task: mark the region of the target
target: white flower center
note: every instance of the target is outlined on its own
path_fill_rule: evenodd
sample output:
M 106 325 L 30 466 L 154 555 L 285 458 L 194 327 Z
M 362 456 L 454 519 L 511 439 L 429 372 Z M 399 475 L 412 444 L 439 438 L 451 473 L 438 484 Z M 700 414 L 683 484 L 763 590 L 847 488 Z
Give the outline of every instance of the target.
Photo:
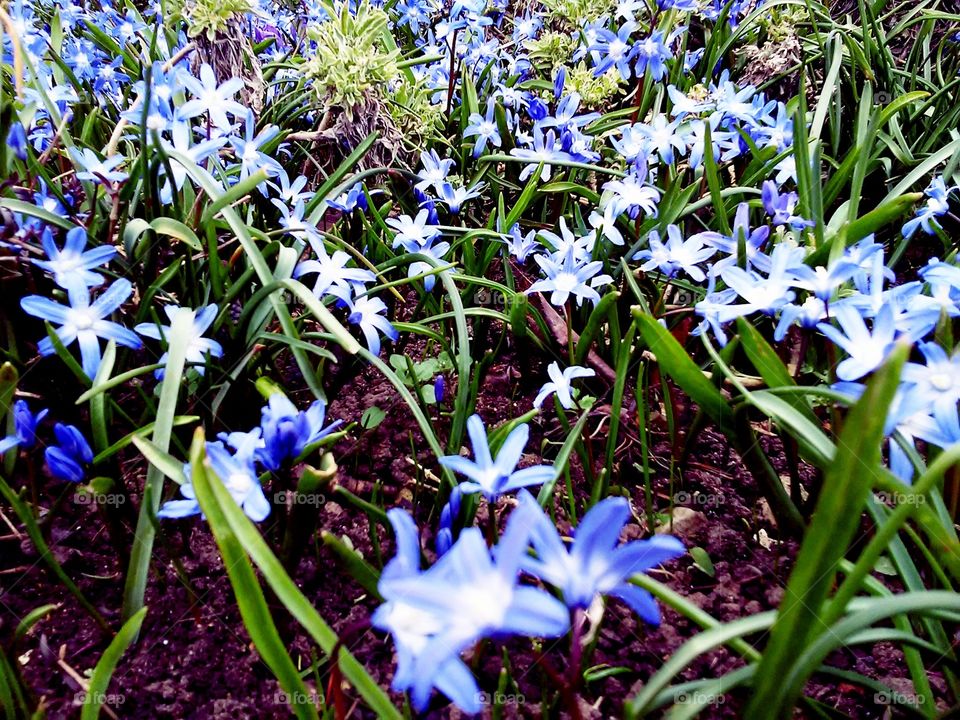
M 56 274 L 68 274 L 80 268 L 82 261 L 80 254 L 73 251 L 61 251 L 57 259 L 51 262 L 51 266 Z
M 231 495 L 245 495 L 252 485 L 250 477 L 246 474 L 242 473 L 234 473 L 229 475 L 224 483 Z
M 953 385 L 953 381 L 949 374 L 941 372 L 933 374 L 930 378 L 930 384 L 936 391 L 945 392 L 951 389 Z
M 558 291 L 571 293 L 578 284 L 578 280 L 575 274 L 567 272 L 560 272 L 554 279 L 554 285 Z
M 71 309 L 69 319 L 78 332 L 90 329 L 93 326 L 97 319 L 93 312 L 88 308 L 81 308 L 79 309 Z
M 499 574 L 491 573 L 483 582 L 473 583 L 461 590 L 458 605 L 462 611 L 458 619 L 462 622 L 468 623 L 471 627 L 484 628 L 495 628 L 501 626 L 508 605 L 512 594 L 512 588 Z

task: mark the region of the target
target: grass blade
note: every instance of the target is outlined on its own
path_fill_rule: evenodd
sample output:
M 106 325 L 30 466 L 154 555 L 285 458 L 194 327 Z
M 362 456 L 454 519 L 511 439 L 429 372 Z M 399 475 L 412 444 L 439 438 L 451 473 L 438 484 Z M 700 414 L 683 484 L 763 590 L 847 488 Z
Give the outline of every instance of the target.
M 135 640 L 138 635 L 148 610 L 145 606 L 131 616 L 112 640 L 98 661 L 90 678 L 81 715 L 81 720 L 97 720 L 107 695 L 109 684 L 115 669 L 121 657 Z

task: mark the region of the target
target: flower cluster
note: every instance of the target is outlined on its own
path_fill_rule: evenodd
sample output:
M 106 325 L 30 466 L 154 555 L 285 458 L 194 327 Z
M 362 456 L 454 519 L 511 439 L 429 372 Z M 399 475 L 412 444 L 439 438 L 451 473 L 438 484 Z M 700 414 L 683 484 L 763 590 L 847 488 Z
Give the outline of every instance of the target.
M 260 426 L 246 432 L 221 433 L 217 441 L 206 443 L 206 453 L 213 471 L 223 483 L 235 501 L 252 520 L 260 522 L 270 514 L 270 504 L 263 492 L 257 465 L 274 474 L 287 469 L 293 462 L 301 459 L 311 452 L 341 424 L 339 420 L 324 426 L 327 404 L 321 400 L 316 401 L 305 411 L 301 411 L 283 394 L 276 392 L 270 396 L 267 405 L 263 406 Z M 162 518 L 181 518 L 199 514 L 200 510 L 190 478 L 190 465 L 186 464 L 183 471 L 188 481 L 179 487 L 183 498 L 165 502 L 157 514 Z
M 619 538 L 630 514 L 627 500 L 612 497 L 596 505 L 583 517 L 568 548 L 554 525 L 530 494 L 522 490 L 516 507 L 495 547 L 488 548 L 477 528 L 466 528 L 448 551 L 431 567 L 422 571 L 418 531 L 412 518 L 404 510 L 394 509 L 387 513 L 396 536 L 396 556 L 385 566 L 377 589 L 385 600 L 373 616 L 373 625 L 392 634 L 399 655 L 392 688 L 409 692 L 415 709 L 424 710 L 435 687 L 468 713 L 481 711 L 477 683 L 459 655 L 482 638 L 516 635 L 544 638 L 563 636 L 570 628 L 570 611 L 588 609 L 601 595 L 621 599 L 648 623 L 658 624 L 661 616 L 654 600 L 647 592 L 628 582 L 631 577 L 685 553 L 678 539 L 668 536 L 619 544 Z M 536 585 L 523 581 L 526 577 L 556 589 L 559 599 Z

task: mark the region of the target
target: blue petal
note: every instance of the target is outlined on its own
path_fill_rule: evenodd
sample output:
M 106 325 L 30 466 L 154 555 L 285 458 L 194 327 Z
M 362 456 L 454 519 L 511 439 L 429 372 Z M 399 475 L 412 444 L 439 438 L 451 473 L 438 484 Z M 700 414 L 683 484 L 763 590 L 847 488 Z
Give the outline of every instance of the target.
M 515 589 L 510 605 L 504 618 L 502 630 L 506 632 L 534 637 L 558 637 L 565 634 L 569 629 L 570 623 L 569 611 L 561 601 L 544 591 L 536 588 L 523 586 Z
M 67 322 L 67 308 L 47 298 L 37 295 L 31 295 L 21 299 L 21 306 L 24 311 L 31 315 L 56 324 L 62 325 Z
M 420 568 L 420 556 L 419 535 L 417 527 L 409 513 L 399 508 L 393 508 L 386 513 L 393 529 L 397 546 L 395 556 L 384 569 L 382 575 L 389 577 L 416 574 Z
M 584 559 L 596 554 L 606 555 L 616 546 L 621 532 L 629 516 L 629 503 L 623 498 L 610 497 L 596 504 L 582 519 L 575 533 L 575 542 L 571 553 Z
M 612 590 L 608 594 L 620 599 L 633 609 L 639 617 L 649 624 L 657 627 L 660 623 L 660 610 L 651 594 L 643 589 L 625 583 Z
M 101 352 L 99 343 L 99 339 L 93 331 L 89 330 L 83 330 L 78 333 L 78 341 L 80 346 L 82 366 L 85 373 L 91 380 L 95 377 L 101 361 Z
M 200 513 L 200 507 L 196 500 L 182 499 L 184 500 L 172 500 L 165 503 L 163 505 L 157 513 L 157 518 L 168 519 L 174 519 L 192 516 Z
M 117 280 L 104 292 L 94 301 L 93 306 L 98 318 L 104 318 L 119 308 L 129 297 L 132 293 L 133 289 L 131 283 L 124 278 Z
M 442 665 L 434 680 L 434 686 L 464 712 L 472 714 L 479 713 L 482 709 L 481 695 L 475 679 L 467 666 L 458 658 L 452 658 Z

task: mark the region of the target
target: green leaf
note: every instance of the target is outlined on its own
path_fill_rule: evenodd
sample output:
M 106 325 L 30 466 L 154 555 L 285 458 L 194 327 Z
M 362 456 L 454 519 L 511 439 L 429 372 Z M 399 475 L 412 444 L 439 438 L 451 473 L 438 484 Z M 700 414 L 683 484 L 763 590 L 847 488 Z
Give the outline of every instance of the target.
M 715 568 L 709 555 L 702 547 L 694 547 L 689 550 L 689 553 L 693 559 L 697 567 L 706 574 L 711 577 L 715 577 Z
M 148 461 L 150 465 L 181 486 L 186 483 L 186 477 L 183 471 L 183 463 L 153 443 L 139 436 L 133 436 L 131 441 Z
M 14 644 L 19 643 L 30 631 L 37 623 L 52 612 L 61 606 L 57 604 L 46 604 L 31 611 L 23 618 L 17 626 L 14 637 Z
M 727 216 L 723 195 L 721 191 L 722 187 L 716 162 L 713 151 L 704 152 L 704 172 L 709 190 L 711 199 L 714 209 L 714 216 L 717 222 L 719 231 L 728 236 L 731 231 Z M 705 123 L 705 132 L 704 147 L 709 148 L 713 147 L 712 143 L 710 123 Z
M 218 526 L 221 518 L 227 522 L 232 535 L 239 543 L 260 570 L 264 579 L 284 606 L 313 638 L 327 655 L 339 649 L 338 663 L 345 678 L 350 681 L 378 717 L 393 720 L 401 720 L 401 716 L 385 693 L 347 649 L 339 644 L 337 635 L 321 617 L 286 572 L 251 521 L 245 516 L 222 483 L 211 483 L 204 480 L 205 512 L 210 519 L 212 511 L 216 511 Z M 202 494 L 198 487 L 198 500 Z
M 647 714 L 660 691 L 667 687 L 672 679 L 704 653 L 742 638 L 769 629 L 776 616 L 774 611 L 767 611 L 735 620 L 699 633 L 685 643 L 669 657 L 655 674 L 644 685 L 640 693 L 626 704 L 625 717 L 632 719 Z M 766 713 L 758 716 L 744 716 L 770 718 Z
M 155 531 L 151 519 L 157 512 L 161 499 L 164 473 L 155 465 L 151 465 L 148 470 L 142 497 L 146 497 L 149 491 L 150 502 L 141 502 L 140 510 L 124 588 L 124 618 L 130 618 L 143 607 L 143 601 L 152 554 Z M 151 443 L 160 453 L 166 453 L 169 447 L 188 347 L 194 332 L 194 313 L 179 313 L 173 318 L 167 339 L 168 352 Z
M 266 169 L 260 169 L 241 180 L 222 193 L 218 193 L 216 197 L 211 197 L 212 201 L 205 209 L 200 224 L 201 228 L 208 223 L 223 209 L 233 204 L 253 192 L 257 186 L 269 178 Z M 175 155 L 171 152 L 171 158 L 178 159 Z
M 633 313 L 638 323 L 641 334 L 650 351 L 655 355 L 661 371 L 669 375 L 686 394 L 722 429 L 726 431 L 733 426 L 733 417 L 729 405 L 721 393 L 703 373 L 676 339 L 650 315 L 644 313 L 635 307 Z
M 69 231 L 77 226 L 68 219 L 47 210 L 34 204 L 11 198 L 4 197 L 0 199 L 0 207 L 6 208 L 12 212 L 36 218 L 47 224 Z
M 330 548 L 343 564 L 347 572 L 373 597 L 379 599 L 380 595 L 378 590 L 379 574 L 357 551 L 335 535 L 326 531 L 322 531 L 321 536 L 325 545 Z
M 4 437 L 14 435 L 16 430 L 16 424 L 13 409 L 13 400 L 19 378 L 19 374 L 15 366 L 9 361 L 0 366 L 0 424 L 6 416 L 5 432 L 1 429 Z M 14 468 L 17 454 L 9 451 L 4 459 L 3 471 L 10 475 Z
M 124 248 L 131 257 L 137 257 L 135 245 L 145 232 L 150 231 L 155 233 L 172 237 L 185 243 L 194 251 L 201 252 L 203 247 L 195 232 L 180 221 L 166 217 L 159 217 L 149 223 L 142 219 L 136 218 L 129 220 L 124 228 L 123 239 Z
M 554 477 L 543 484 L 538 494 L 537 500 L 542 507 L 547 507 L 553 495 L 557 483 L 562 475 L 577 442 L 581 439 L 583 431 L 590 414 L 589 411 L 585 411 L 571 430 L 553 463 L 555 470 Z
M 881 463 L 880 447 L 888 409 L 898 386 L 900 371 L 908 353 L 908 346 L 902 345 L 896 348 L 889 359 L 869 382 L 863 396 L 852 409 L 844 424 L 834 462 L 828 467 L 815 513 L 800 550 L 754 682 L 754 693 L 744 714 L 749 717 L 788 717 L 793 699 L 784 694 L 783 680 L 795 662 L 798 654 L 826 630 L 820 620 L 820 615 L 835 576 L 838 561 L 843 557 L 860 523 L 860 515 L 871 490 L 873 477 Z
M 319 716 L 308 692 L 280 637 L 259 583 L 244 548 L 226 517 L 226 510 L 231 509 L 243 514 L 219 478 L 213 473 L 205 456 L 205 443 L 202 429 L 197 429 L 191 449 L 191 475 L 197 498 L 220 550 L 245 628 L 261 657 L 276 677 L 291 703 L 291 709 L 297 718 L 317 720 Z M 218 489 L 227 495 L 225 500 L 218 496 Z M 250 523 L 249 528 L 256 534 L 256 530 Z
M 107 698 L 107 692 L 112 675 L 121 657 L 138 635 L 147 611 L 145 606 L 129 618 L 124 624 L 103 653 L 95 666 L 90 679 L 81 713 L 81 720 L 97 720 L 104 702 Z
M 363 428 L 369 430 L 375 428 L 381 424 L 386 417 L 386 413 L 380 408 L 376 406 L 371 406 L 364 411 L 361 417 L 360 423 Z

